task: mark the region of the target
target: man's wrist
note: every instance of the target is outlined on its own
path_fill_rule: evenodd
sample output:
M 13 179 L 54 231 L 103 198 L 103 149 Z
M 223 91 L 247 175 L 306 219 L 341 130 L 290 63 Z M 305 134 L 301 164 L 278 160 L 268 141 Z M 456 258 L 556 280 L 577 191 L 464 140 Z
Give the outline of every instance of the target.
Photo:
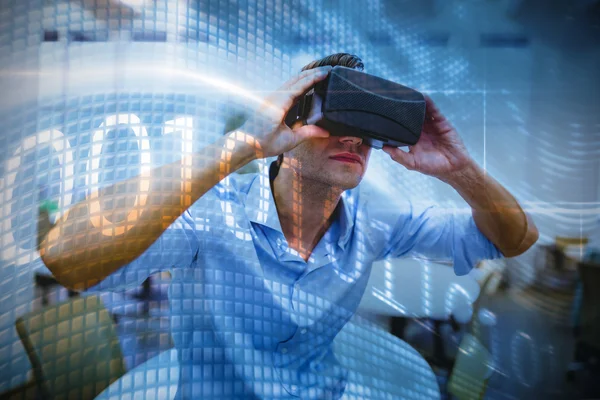
M 484 170 L 474 161 L 470 161 L 468 164 L 459 170 L 439 178 L 443 181 L 447 183 L 460 193 L 471 192 L 476 187 L 483 185 L 486 175 Z
M 220 161 L 220 171 L 223 177 L 243 167 L 252 161 L 263 158 L 261 146 L 254 136 L 241 129 L 239 129 L 227 134 L 225 138 L 225 142 L 221 152 Z
M 244 162 L 244 164 L 264 157 L 261 146 L 255 134 L 246 130 L 243 127 L 231 132 L 227 136 L 226 146 L 228 150 L 233 151 L 238 158 Z

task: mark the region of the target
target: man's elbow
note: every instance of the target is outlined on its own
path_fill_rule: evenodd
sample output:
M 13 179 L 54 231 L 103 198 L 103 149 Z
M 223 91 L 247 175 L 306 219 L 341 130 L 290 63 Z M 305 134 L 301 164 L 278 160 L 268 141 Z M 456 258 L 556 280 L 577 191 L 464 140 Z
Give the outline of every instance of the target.
M 93 282 L 88 282 L 77 279 L 72 268 L 69 268 L 64 265 L 59 258 L 51 256 L 42 252 L 41 254 L 41 260 L 48 269 L 59 284 L 69 290 L 77 292 L 85 291 L 86 290 L 93 286 Z
M 60 285 L 70 290 L 74 290 L 74 283 L 69 279 L 67 274 L 64 274 L 64 269 L 57 259 L 46 254 L 41 254 L 41 260 L 46 267 L 52 274 L 52 275 Z
M 505 257 L 515 257 L 521 255 L 531 248 L 535 244 L 539 238 L 539 231 L 535 225 L 531 224 L 528 229 L 527 233 L 525 237 L 517 247 L 504 249 L 500 249 L 502 253 Z

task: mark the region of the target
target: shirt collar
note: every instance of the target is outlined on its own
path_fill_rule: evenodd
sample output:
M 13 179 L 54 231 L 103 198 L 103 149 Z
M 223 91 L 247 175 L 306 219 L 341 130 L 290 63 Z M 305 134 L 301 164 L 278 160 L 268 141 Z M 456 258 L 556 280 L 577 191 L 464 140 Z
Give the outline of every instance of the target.
M 354 224 L 354 220 L 356 208 L 356 204 L 355 203 L 356 199 L 354 195 L 355 194 L 354 190 L 350 191 L 346 191 L 342 194 L 342 198 L 340 199 L 341 205 L 341 211 L 339 215 L 340 221 L 340 236 L 338 242 L 339 246 L 344 250 L 350 238 Z
M 252 181 L 247 196 L 245 207 L 246 214 L 252 222 L 266 226 L 283 234 L 270 185 L 270 178 L 276 165 L 274 161 L 269 168 L 262 164 L 260 170 L 257 175 Z
M 277 169 L 276 162 L 272 162 L 268 168 L 263 166 L 257 176 L 252 180 L 247 196 L 245 207 L 246 214 L 252 222 L 263 225 L 283 234 L 270 184 L 270 179 L 274 179 L 277 173 Z M 338 245 L 344 250 L 350 238 L 353 229 L 356 206 L 356 201 L 355 190 L 348 190 L 343 193 L 340 202 L 340 211 L 338 214 L 340 231 L 339 232 Z

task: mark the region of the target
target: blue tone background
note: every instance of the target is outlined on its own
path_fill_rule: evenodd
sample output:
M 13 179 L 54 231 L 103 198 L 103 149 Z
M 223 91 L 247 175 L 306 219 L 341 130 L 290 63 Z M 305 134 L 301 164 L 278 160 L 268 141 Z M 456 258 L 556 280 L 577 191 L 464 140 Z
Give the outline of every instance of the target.
M 590 1 L 556 1 L 550 5 L 539 1 L 379 0 L 147 1 L 133 13 L 117 1 L 2 0 L 0 8 L 0 225 L 0 392 L 25 381 L 30 365 L 14 329 L 15 318 L 40 306 L 40 296 L 32 285 L 34 272 L 47 272 L 34 248 L 37 210 L 42 195 L 59 201 L 63 210 L 88 193 L 94 133 L 110 115 L 135 114 L 141 123 L 104 129 L 99 155 L 100 187 L 138 174 L 142 165 L 159 165 L 179 159 L 183 151 L 193 151 L 221 136 L 228 116 L 257 107 L 257 99 L 276 88 L 309 61 L 339 51 L 355 53 L 364 60 L 367 72 L 428 92 L 459 131 L 474 159 L 514 194 L 532 214 L 541 232 L 540 244 L 552 241 L 555 236 L 587 236 L 597 223 L 600 206 L 600 100 L 598 18 Z M 399 195 L 466 208 L 459 196 L 441 182 L 408 171 L 390 162 L 385 154 L 375 151 L 366 178 Z M 510 279 L 525 286 L 532 276 L 533 250 L 508 262 Z M 133 127 L 146 129 L 149 158 L 144 160 Z M 170 134 L 168 121 L 183 121 Z M 67 295 L 57 290 L 55 300 Z

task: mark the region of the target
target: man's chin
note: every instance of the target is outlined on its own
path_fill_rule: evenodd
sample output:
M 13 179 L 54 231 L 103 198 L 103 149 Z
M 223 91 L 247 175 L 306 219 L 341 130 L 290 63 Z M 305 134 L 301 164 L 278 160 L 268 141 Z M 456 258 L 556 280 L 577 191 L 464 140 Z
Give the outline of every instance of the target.
M 355 173 L 326 171 L 330 173 L 321 174 L 317 175 L 312 178 L 305 176 L 306 182 L 307 184 L 309 180 L 316 182 L 314 183 L 319 182 L 326 185 L 343 191 L 352 189 L 358 186 L 362 180 L 363 176 Z
M 330 178 L 333 178 L 331 183 L 333 187 L 334 186 L 339 188 L 343 190 L 348 190 L 353 189 L 358 186 L 362 179 L 362 176 L 333 176 Z

